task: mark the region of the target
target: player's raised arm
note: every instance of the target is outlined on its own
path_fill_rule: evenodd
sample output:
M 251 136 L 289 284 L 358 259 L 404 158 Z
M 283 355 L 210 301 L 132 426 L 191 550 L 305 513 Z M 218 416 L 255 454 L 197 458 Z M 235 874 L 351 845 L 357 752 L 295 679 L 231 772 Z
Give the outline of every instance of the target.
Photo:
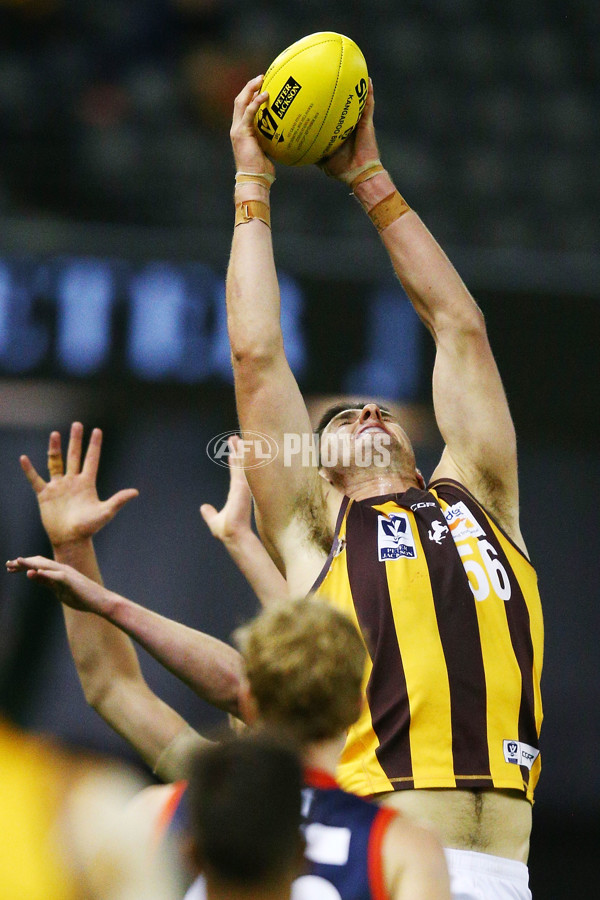
M 354 134 L 325 165 L 326 172 L 349 185 L 377 228 L 390 257 L 397 275 L 421 319 L 431 333 L 436 343 L 436 356 L 433 379 L 433 395 L 436 418 L 447 448 L 433 477 L 449 477 L 459 480 L 496 514 L 513 538 L 520 540 L 517 511 L 518 500 L 515 433 L 502 384 L 489 344 L 482 314 L 453 265 L 417 215 L 402 198 L 380 161 L 373 123 L 374 99 L 371 85 L 364 113 Z
M 108 724 L 131 744 L 151 767 L 155 766 L 161 755 L 179 735 L 187 734 L 189 730 L 185 720 L 152 692 L 144 679 L 135 649 L 127 635 L 103 619 L 63 605 L 68 641 L 86 700 Z M 51 544 L 56 561 L 69 564 L 102 590 L 102 581 L 93 544 L 93 537 L 127 502 L 139 493 L 134 489 L 121 490 L 104 502 L 98 498 L 96 483 L 102 440 L 101 429 L 94 429 L 82 463 L 83 426 L 77 422 L 72 424 L 66 459 L 64 466 L 59 432 L 51 432 L 48 448 L 49 481 L 44 481 L 26 455 L 21 457 L 21 466 L 36 495 L 42 522 Z M 179 760 L 173 752 L 162 776 L 169 779 L 182 777 Z
M 248 468 L 247 476 L 267 534 L 281 553 L 281 537 L 297 513 L 299 505 L 314 495 L 319 499 L 319 481 L 316 465 L 304 464 L 300 453 L 293 455 L 285 453 L 286 435 L 311 435 L 312 431 L 306 407 L 285 355 L 280 320 L 280 299 L 270 231 L 270 185 L 275 169 L 259 146 L 253 124 L 254 117 L 265 96 L 259 93 L 261 77 L 248 83 L 236 99 L 231 134 L 237 177 L 235 192 L 236 218 L 226 285 L 228 326 L 234 373 L 237 408 L 243 437 L 255 431 L 266 435 L 280 450 L 273 462 L 264 467 Z

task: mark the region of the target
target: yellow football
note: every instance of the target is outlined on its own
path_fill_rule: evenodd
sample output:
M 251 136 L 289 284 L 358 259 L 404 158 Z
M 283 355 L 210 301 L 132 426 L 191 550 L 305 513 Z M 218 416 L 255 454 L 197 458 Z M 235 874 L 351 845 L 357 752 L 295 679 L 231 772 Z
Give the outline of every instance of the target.
M 307 36 L 291 45 L 276 58 L 266 71 L 261 90 L 269 92 L 269 100 L 258 109 L 255 121 L 259 142 L 264 152 L 275 161 L 290 165 L 313 164 L 333 154 L 352 132 L 358 122 L 367 98 L 368 74 L 365 59 L 356 43 L 344 35 L 332 32 L 319 32 Z

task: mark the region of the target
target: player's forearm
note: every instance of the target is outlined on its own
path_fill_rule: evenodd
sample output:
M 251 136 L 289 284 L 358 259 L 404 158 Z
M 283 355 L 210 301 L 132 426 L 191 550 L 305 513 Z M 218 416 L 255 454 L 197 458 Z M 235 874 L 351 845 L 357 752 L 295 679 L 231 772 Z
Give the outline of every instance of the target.
M 69 645 L 86 701 L 104 717 L 103 707 L 111 693 L 118 688 L 120 681 L 126 681 L 130 689 L 133 684 L 145 685 L 135 649 L 130 639 L 117 628 L 97 616 L 75 610 L 63 604 L 63 611 Z M 103 585 L 92 539 L 86 539 L 53 546 L 55 560 L 71 566 L 98 584 Z
M 63 605 L 68 641 L 86 700 L 112 729 L 127 741 L 153 771 L 160 764 L 160 776 L 165 780 L 176 780 L 186 777 L 184 752 L 167 752 L 172 745 L 175 749 L 181 742 L 179 735 L 194 735 L 184 719 L 150 690 L 143 676 L 136 651 L 130 637 L 111 622 L 94 613 L 75 610 Z M 92 538 L 53 546 L 55 560 L 71 566 L 98 584 L 103 585 Z M 104 595 L 110 598 L 110 592 L 105 591 Z M 191 738 L 184 742 L 187 748 Z
M 112 592 L 106 592 L 109 596 L 99 614 L 130 636 L 163 665 L 192 688 L 203 700 L 236 715 L 238 690 L 242 669 L 240 657 L 236 650 L 218 639 L 160 615 Z
M 250 585 L 263 607 L 287 598 L 289 594 L 287 582 L 274 563 L 261 541 L 254 532 L 249 529 L 242 534 L 238 534 L 232 539 L 223 541 L 224 545 L 238 568 Z
M 268 360 L 272 355 L 282 351 L 279 290 L 273 254 L 270 228 L 261 219 L 255 218 L 234 228 L 231 253 L 228 269 L 226 287 L 228 329 L 232 354 L 235 362 Z M 236 188 L 235 197 L 236 203 L 256 200 L 269 206 L 269 191 L 258 184 L 244 184 Z
M 186 755 L 197 739 L 198 746 L 203 742 L 203 738 L 191 729 L 185 720 L 173 709 L 153 693 L 145 683 L 141 691 L 138 686 L 122 682 L 118 688 L 107 694 L 103 702 L 97 710 L 108 725 L 129 743 L 151 769 L 164 781 L 175 781 L 186 777 Z
M 462 329 L 480 328 L 481 316 L 476 304 L 452 263 L 416 213 L 410 210 L 400 216 L 379 233 L 393 264 L 395 272 L 421 319 L 436 337 L 443 328 Z M 355 193 L 367 213 L 394 191 L 395 187 L 386 171 L 356 186 Z
M 53 554 L 55 561 L 69 565 L 87 577 L 99 584 L 103 583 L 92 538 L 88 537 L 59 544 L 52 544 Z

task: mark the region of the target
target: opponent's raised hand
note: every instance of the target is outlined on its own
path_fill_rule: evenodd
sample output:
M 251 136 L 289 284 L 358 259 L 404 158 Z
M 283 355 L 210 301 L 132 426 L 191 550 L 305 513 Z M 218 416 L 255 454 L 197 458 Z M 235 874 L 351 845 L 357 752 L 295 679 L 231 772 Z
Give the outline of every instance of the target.
M 237 171 L 273 175 L 275 171 L 274 166 L 270 159 L 265 155 L 258 142 L 254 121 L 255 116 L 262 103 L 268 99 L 268 93 L 259 91 L 264 77 L 260 75 L 249 81 L 235 99 L 233 117 L 230 135 L 235 162 Z
M 102 443 L 102 431 L 96 427 L 92 432 L 82 464 L 83 438 L 83 425 L 76 421 L 71 427 L 65 467 L 61 447 L 61 437 L 59 432 L 53 431 L 50 435 L 48 447 L 48 462 L 49 480 L 45 482 L 26 455 L 20 456 L 20 464 L 37 497 L 43 526 L 54 548 L 91 537 L 110 521 L 125 504 L 140 493 L 135 489 L 127 489 L 119 491 L 106 500 L 101 501 L 98 496 L 96 482 Z
M 230 482 L 226 503 L 220 511 L 210 504 L 203 504 L 200 508 L 201 515 L 214 537 L 225 543 L 232 541 L 239 537 L 242 532 L 251 531 L 252 496 L 245 476 L 243 447 L 241 440 L 237 435 L 233 435 L 228 438 L 229 455 L 228 459 Z

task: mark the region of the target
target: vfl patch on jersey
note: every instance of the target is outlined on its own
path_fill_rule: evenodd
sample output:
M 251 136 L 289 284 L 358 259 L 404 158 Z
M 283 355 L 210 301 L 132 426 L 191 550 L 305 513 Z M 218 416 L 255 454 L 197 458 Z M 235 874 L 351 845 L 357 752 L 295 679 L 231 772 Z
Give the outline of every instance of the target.
M 390 513 L 389 516 L 378 515 L 378 555 L 379 561 L 394 560 L 400 558 L 417 558 L 416 547 L 408 515 L 404 513 Z
M 471 537 L 479 538 L 485 535 L 485 531 L 480 526 L 471 512 L 466 506 L 463 501 L 460 501 L 448 507 L 444 512 L 445 519 L 455 542 L 459 542 Z
M 517 741 L 503 740 L 504 757 L 506 762 L 518 765 L 522 765 L 530 769 L 535 761 L 539 754 L 539 750 L 523 742 Z

